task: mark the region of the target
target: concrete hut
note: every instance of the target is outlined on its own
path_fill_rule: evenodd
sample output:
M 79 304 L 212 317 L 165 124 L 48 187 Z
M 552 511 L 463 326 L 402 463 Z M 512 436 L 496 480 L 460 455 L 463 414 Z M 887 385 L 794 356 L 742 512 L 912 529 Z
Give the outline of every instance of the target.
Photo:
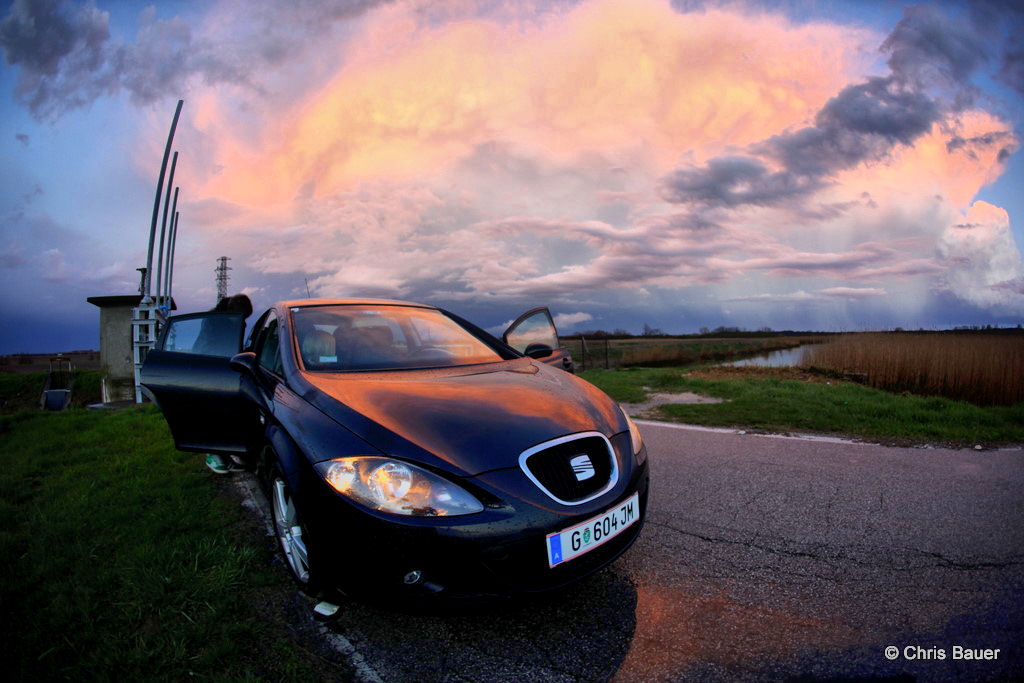
M 133 326 L 133 309 L 139 306 L 143 296 L 137 294 L 131 295 L 97 296 L 87 298 L 87 302 L 100 308 L 100 363 L 103 368 L 102 387 L 102 399 L 104 403 L 134 399 Z M 177 310 L 172 298 L 170 310 Z

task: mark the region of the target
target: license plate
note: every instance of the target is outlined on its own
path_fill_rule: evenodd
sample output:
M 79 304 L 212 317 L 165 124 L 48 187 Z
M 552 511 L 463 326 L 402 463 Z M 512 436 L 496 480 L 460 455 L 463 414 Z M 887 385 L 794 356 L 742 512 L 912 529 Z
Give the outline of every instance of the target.
M 614 508 L 574 526 L 547 536 L 547 548 L 550 568 L 593 550 L 624 531 L 639 518 L 639 502 L 638 493 Z

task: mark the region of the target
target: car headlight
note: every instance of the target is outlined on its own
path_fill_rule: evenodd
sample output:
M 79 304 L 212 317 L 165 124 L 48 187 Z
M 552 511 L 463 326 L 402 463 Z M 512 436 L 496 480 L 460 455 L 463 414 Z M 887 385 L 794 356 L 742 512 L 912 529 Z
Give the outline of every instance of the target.
M 637 464 L 642 464 L 646 459 L 646 452 L 643 448 L 643 439 L 637 426 L 629 415 L 619 406 L 628 426 L 633 453 L 637 460 Z
M 470 514 L 482 511 L 484 506 L 469 493 L 457 485 L 431 472 L 406 462 L 378 456 L 358 456 L 331 460 L 316 464 L 317 470 L 336 491 L 368 507 L 392 514 L 418 516 L 450 516 Z

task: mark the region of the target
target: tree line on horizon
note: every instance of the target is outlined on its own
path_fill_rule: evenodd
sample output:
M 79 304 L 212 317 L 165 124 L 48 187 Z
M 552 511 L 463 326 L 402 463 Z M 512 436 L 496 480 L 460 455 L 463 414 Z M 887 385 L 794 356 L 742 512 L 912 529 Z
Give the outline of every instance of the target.
M 698 333 L 668 333 L 645 322 L 639 335 L 622 328 L 615 328 L 610 331 L 599 329 L 587 330 L 561 335 L 564 339 L 615 339 L 656 338 L 695 338 L 724 336 L 746 338 L 786 336 L 830 336 L 852 334 L 893 333 L 920 334 L 966 333 L 1019 334 L 1024 332 L 1024 322 L 1008 328 L 990 324 L 982 325 L 961 325 L 946 329 L 924 329 L 908 330 L 898 326 L 887 330 L 837 331 L 791 330 L 776 330 L 766 326 L 753 330 L 735 326 L 700 327 Z

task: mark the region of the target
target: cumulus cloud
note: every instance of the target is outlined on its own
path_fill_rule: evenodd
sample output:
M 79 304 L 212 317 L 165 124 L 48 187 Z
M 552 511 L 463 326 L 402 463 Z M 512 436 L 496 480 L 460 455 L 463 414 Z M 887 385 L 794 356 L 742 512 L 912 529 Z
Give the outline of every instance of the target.
M 1009 216 L 1005 210 L 982 201 L 973 204 L 964 217 L 964 221 L 950 226 L 944 232 L 939 243 L 939 250 L 946 263 L 945 280 L 949 288 L 958 296 L 980 306 L 1008 306 L 1018 310 L 1024 308 L 1024 295 L 1018 285 L 1024 275 L 1024 260 L 1016 246 L 1009 224 Z
M 571 327 L 583 322 L 592 321 L 593 317 L 591 314 L 583 312 L 577 312 L 573 313 L 558 313 L 554 315 L 554 321 L 556 326 L 560 329 Z

